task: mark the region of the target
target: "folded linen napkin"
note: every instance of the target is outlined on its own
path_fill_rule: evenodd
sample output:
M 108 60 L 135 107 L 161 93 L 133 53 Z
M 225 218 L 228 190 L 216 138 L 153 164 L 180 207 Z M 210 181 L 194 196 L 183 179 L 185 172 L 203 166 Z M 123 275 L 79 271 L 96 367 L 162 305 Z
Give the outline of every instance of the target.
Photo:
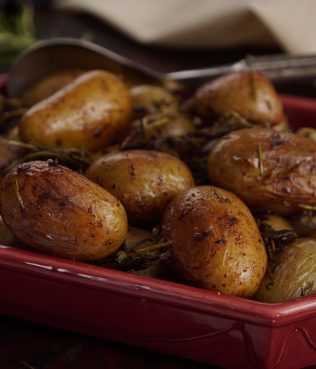
M 57 0 L 56 5 L 63 8 L 87 11 L 105 20 L 139 42 L 177 47 L 226 47 L 250 44 L 255 45 L 281 45 L 285 51 L 296 54 L 316 52 L 316 23 L 314 19 L 316 12 L 316 0 L 249 0 L 100 0 Z

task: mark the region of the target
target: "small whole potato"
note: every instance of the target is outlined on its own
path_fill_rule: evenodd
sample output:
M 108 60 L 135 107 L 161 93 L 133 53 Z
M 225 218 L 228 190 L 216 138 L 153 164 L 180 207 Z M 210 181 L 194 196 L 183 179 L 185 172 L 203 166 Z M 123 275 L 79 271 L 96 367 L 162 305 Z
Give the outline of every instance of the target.
M 182 161 L 171 155 L 161 152 L 142 150 L 126 150 L 128 151 L 115 152 L 104 155 L 91 164 L 86 173 L 87 177 L 102 186 L 120 200 L 125 208 L 130 222 L 137 225 L 150 225 L 158 222 L 167 204 L 178 194 L 194 185 L 194 181 L 191 173 L 187 167 Z
M 192 118 L 182 113 L 169 113 L 167 114 L 160 114 L 156 115 L 148 116 L 141 121 L 142 127 L 143 132 L 145 137 L 149 139 L 164 139 L 170 137 L 179 137 L 187 135 L 195 130 L 194 123 Z
M 22 140 L 36 144 L 54 147 L 59 146 L 96 151 L 116 140 L 118 136 L 127 129 L 129 119 L 132 113 L 132 106 L 131 97 L 127 86 L 113 74 L 103 71 L 91 71 L 83 74 L 48 98 L 35 105 L 27 111 L 23 117 L 19 127 L 19 133 Z
M 297 134 L 304 137 L 308 138 L 316 142 L 316 130 L 315 128 L 307 127 L 302 127 L 296 131 L 296 135 Z
M 5 176 L 1 183 L 0 202 L 0 209 L 4 222 L 19 239 L 32 248 L 49 254 L 77 260 L 93 260 L 102 258 L 115 252 L 123 242 L 127 233 L 127 219 L 125 211 L 120 202 L 105 190 L 81 175 L 66 168 L 50 162 L 36 161 L 18 165 Z
M 227 112 L 235 112 L 247 119 L 255 122 L 283 129 L 287 128 L 288 126 L 280 99 L 271 83 L 265 76 L 258 72 L 248 71 L 225 75 L 217 78 L 203 85 L 196 90 L 195 101 L 196 111 L 203 117 L 215 118 Z
M 178 103 L 175 97 L 165 89 L 161 87 L 153 85 L 139 85 L 132 88 L 131 91 L 132 98 L 134 111 L 137 114 L 150 114 L 172 112 L 177 112 L 179 108 Z
M 233 192 L 243 200 L 250 208 L 270 211 L 278 215 L 289 215 L 316 207 L 316 143 L 311 140 L 286 131 L 280 132 L 267 128 L 250 128 L 231 132 L 217 141 L 210 151 L 208 159 L 208 173 L 211 184 L 221 187 Z
M 289 222 L 283 217 L 278 216 L 273 214 L 267 214 L 260 219 L 261 224 L 265 225 L 264 226 L 269 228 L 274 231 L 290 230 L 294 230 L 293 229 Z
M 187 281 L 197 286 L 227 294 L 250 298 L 256 291 L 264 275 L 267 264 L 267 257 L 265 247 L 256 223 L 248 208 L 234 194 L 212 186 L 199 186 L 184 192 L 175 198 L 168 207 L 163 217 L 162 224 L 163 234 L 166 240 L 171 242 L 171 261 L 176 271 Z
M 262 280 L 261 284 L 254 297 L 257 300 L 265 302 L 280 302 L 311 294 L 316 292 L 316 240 L 311 238 L 299 238 L 288 246 L 281 252 L 274 255 L 273 261 L 269 261 L 269 271 Z

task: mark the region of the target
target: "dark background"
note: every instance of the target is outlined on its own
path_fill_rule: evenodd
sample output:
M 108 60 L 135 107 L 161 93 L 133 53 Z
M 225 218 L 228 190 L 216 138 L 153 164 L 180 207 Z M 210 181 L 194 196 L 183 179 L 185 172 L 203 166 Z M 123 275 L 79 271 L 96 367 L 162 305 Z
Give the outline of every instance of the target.
M 83 13 L 56 9 L 52 5 L 52 1 L 46 0 L 27 0 L 34 5 L 35 11 L 36 39 L 45 39 L 55 37 L 65 37 L 84 38 L 101 45 L 132 60 L 142 64 L 156 71 L 163 72 L 167 72 L 188 69 L 209 67 L 232 63 L 244 58 L 251 56 L 274 55 L 280 55 L 284 54 L 283 49 L 276 47 L 258 47 L 251 45 L 240 47 L 220 49 L 182 49 L 170 48 L 140 44 L 133 40 L 96 17 Z M 313 71 L 305 78 L 297 78 L 286 80 L 275 80 L 274 82 L 278 92 L 282 93 L 315 97 L 316 93 L 315 81 L 316 79 L 316 55 L 315 57 L 315 65 L 313 65 Z M 0 0 L 0 11 L 1 9 L 1 4 L 11 4 L 19 0 Z M 4 72 L 8 70 L 9 66 L 0 66 L 0 71 Z
M 84 37 L 89 37 L 89 39 L 131 59 L 146 65 L 152 69 L 164 72 L 184 69 L 204 67 L 237 61 L 249 54 L 257 55 L 264 54 L 282 53 L 282 50 L 277 48 L 259 48 L 249 45 L 248 47 L 228 49 L 208 49 L 196 50 L 167 48 L 141 45 L 103 22 L 102 20 L 84 13 L 63 11 L 54 9 L 49 6 L 50 1 L 35 1 L 38 5 L 36 8 L 37 12 L 36 23 L 39 38 L 43 38 L 58 37 L 62 36 L 79 38 Z

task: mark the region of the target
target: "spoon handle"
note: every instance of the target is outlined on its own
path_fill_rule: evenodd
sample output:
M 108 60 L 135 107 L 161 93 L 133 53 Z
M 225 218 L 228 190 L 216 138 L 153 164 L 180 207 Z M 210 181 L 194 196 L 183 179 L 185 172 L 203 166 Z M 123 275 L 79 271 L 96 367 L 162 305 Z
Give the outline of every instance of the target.
M 266 56 L 249 56 L 233 64 L 223 65 L 201 69 L 185 70 L 168 73 L 164 76 L 168 79 L 184 83 L 191 86 L 197 86 L 211 79 L 227 73 L 238 72 L 246 70 L 254 70 L 262 72 L 270 79 L 275 82 L 280 82 L 288 80 L 307 78 L 316 79 L 316 55 L 296 55 L 292 56 L 281 54 L 280 55 Z

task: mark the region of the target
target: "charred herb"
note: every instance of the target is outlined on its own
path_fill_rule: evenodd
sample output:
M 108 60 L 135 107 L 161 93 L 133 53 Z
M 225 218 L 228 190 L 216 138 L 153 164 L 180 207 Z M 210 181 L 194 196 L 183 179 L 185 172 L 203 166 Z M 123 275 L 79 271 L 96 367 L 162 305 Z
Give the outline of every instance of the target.
M 17 99 L 10 98 L 0 95 L 0 134 L 6 133 L 15 126 L 18 125 L 23 114 L 27 111 L 28 107 L 21 100 Z
M 24 155 L 14 159 L 0 169 L 1 174 L 5 174 L 14 167 L 19 164 L 35 160 L 46 160 L 51 159 L 55 161 L 56 163 L 64 165 L 72 169 L 82 172 L 90 165 L 92 158 L 88 152 L 75 149 L 48 147 L 26 143 L 18 141 L 8 140 L 4 140 L 8 146 L 16 147 L 24 149 Z
M 295 241 L 299 237 L 294 231 L 289 229 L 279 230 L 275 230 L 270 226 L 259 220 L 259 228 L 265 245 L 267 250 L 269 261 L 274 260 L 274 255 L 279 252 L 283 251 L 285 247 Z
M 211 125 L 206 123 L 202 124 L 199 120 L 194 121 L 195 129 L 190 133 L 180 136 L 175 136 L 159 137 L 159 130 L 155 130 L 155 135 L 150 135 L 150 125 L 158 125 L 163 131 L 163 126 L 169 122 L 165 114 L 160 114 L 157 116 L 150 116 L 135 125 L 134 129 L 121 145 L 121 150 L 129 150 L 138 149 L 155 150 L 165 152 L 177 156 L 187 164 L 196 180 L 196 185 L 208 183 L 207 170 L 207 158 L 210 151 L 218 139 L 232 131 L 240 129 L 252 127 L 254 123 L 247 120 L 235 112 L 228 112 L 219 118 L 216 122 Z M 158 124 L 156 119 L 160 120 Z
M 299 204 L 298 206 L 302 209 L 308 211 L 315 212 L 316 210 L 316 206 L 309 205 L 305 204 Z
M 264 173 L 263 154 L 263 151 L 262 146 L 263 145 L 259 144 L 258 143 L 257 148 L 258 162 L 259 172 L 262 177 Z
M 152 277 L 166 279 L 170 279 L 172 274 L 170 264 L 170 256 L 169 247 L 171 243 L 164 240 L 161 235 L 160 226 L 153 228 L 151 235 L 143 234 L 141 230 L 139 236 L 133 238 L 130 240 L 128 236 L 125 242 L 115 254 L 103 260 L 95 262 L 93 263 L 101 266 L 118 270 L 145 275 Z

